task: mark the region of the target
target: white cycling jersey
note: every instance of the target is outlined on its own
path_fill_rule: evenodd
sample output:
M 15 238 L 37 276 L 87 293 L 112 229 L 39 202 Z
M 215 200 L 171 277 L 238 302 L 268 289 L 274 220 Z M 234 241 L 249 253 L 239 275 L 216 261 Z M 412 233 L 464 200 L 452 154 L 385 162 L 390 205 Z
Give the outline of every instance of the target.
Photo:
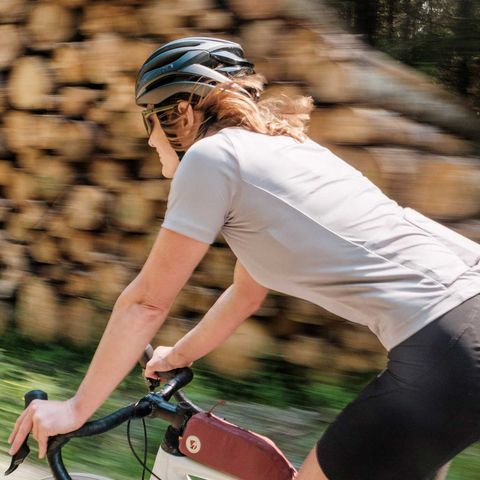
M 212 243 L 220 231 L 238 259 L 256 281 L 268 288 L 313 302 L 348 320 L 366 325 L 375 333 L 386 348 L 390 349 L 460 303 L 480 292 L 480 246 L 412 209 L 402 207 L 386 196 L 361 173 L 326 149 L 310 140 L 301 143 L 287 136 L 269 136 L 251 132 L 241 128 L 227 128 L 194 144 L 185 155 L 172 182 L 164 227 L 203 242 Z

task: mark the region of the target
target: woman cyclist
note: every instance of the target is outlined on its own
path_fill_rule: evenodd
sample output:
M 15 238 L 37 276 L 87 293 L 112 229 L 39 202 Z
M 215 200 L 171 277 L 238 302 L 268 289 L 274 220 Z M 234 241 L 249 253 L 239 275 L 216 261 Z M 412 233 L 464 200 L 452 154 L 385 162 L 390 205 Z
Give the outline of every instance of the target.
M 410 209 L 404 209 L 381 192 L 359 172 L 305 135 L 305 126 L 312 107 L 311 99 L 260 98 L 263 83 L 239 45 L 225 40 L 197 37 L 175 40 L 159 48 L 146 60 L 137 77 L 136 102 L 141 105 L 151 147 L 157 150 L 165 177 L 173 178 L 165 220 L 144 267 L 118 299 L 90 367 L 75 396 L 65 402 L 35 401 L 19 418 L 10 438 L 13 453 L 31 429 L 39 444 L 39 456 L 45 456 L 47 437 L 78 428 L 91 416 L 133 366 L 166 317 L 171 304 L 220 231 L 237 257 L 233 282 L 194 329 L 172 347 L 160 346 L 147 367 L 147 376 L 190 364 L 224 342 L 244 320 L 257 310 L 270 289 L 311 301 L 349 320 L 369 326 L 389 352 L 388 366 L 335 420 L 306 459 L 296 480 L 430 480 L 441 466 L 480 437 L 480 246 Z

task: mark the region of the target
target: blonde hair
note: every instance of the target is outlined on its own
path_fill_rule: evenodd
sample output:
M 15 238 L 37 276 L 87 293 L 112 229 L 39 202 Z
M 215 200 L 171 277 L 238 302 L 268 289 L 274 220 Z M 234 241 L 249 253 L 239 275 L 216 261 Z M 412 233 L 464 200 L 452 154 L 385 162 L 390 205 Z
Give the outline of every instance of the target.
M 273 136 L 282 135 L 287 135 L 300 142 L 304 141 L 306 137 L 307 125 L 314 107 L 312 98 L 305 96 L 290 98 L 285 95 L 278 95 L 262 99 L 261 95 L 264 90 L 265 78 L 258 74 L 249 75 L 216 85 L 209 94 L 196 102 L 194 93 L 188 99 L 194 110 L 201 111 L 204 118 L 198 132 L 197 139 L 202 137 L 210 127 L 216 130 L 228 127 L 241 127 L 250 131 Z M 176 135 L 177 129 L 184 121 L 183 114 L 179 112 L 178 108 L 161 118 L 162 126 L 173 147 L 177 150 L 185 149 L 181 138 Z

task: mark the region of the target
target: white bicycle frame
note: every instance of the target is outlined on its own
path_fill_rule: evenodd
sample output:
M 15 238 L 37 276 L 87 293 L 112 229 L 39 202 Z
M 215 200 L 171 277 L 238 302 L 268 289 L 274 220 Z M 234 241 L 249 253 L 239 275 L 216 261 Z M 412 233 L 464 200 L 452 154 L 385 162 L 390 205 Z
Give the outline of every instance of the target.
M 171 455 L 160 448 L 157 454 L 154 466 L 152 471 L 162 480 L 240 480 L 236 478 L 217 471 L 213 469 L 192 460 L 187 457 Z M 152 475 L 149 480 L 157 480 Z
M 159 448 L 153 469 L 153 473 L 162 480 L 240 480 L 236 477 L 233 477 L 217 471 L 192 460 L 187 457 L 177 456 L 166 452 L 161 448 Z M 114 480 L 105 477 L 79 473 L 71 473 L 72 480 Z M 53 480 L 52 475 L 42 480 Z M 157 480 L 152 474 L 149 480 Z

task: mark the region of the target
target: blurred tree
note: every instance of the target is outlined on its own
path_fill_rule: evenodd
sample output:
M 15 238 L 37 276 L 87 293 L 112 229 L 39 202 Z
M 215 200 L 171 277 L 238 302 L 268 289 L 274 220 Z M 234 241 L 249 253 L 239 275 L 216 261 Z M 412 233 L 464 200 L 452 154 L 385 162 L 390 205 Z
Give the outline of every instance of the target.
M 432 76 L 452 90 L 468 99 L 473 108 L 480 113 L 480 0 L 329 0 L 346 22 L 348 27 L 365 36 L 366 41 L 377 48 L 384 51 L 403 62 Z

